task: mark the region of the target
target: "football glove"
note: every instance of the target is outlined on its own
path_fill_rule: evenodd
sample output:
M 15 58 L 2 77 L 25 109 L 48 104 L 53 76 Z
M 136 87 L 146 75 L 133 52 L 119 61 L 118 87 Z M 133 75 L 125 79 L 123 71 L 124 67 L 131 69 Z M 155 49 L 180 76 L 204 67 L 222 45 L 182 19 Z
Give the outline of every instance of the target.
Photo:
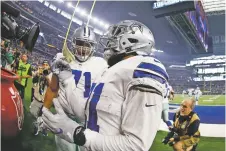
M 69 118 L 64 112 L 62 108 L 59 103 L 57 98 L 56 97 L 53 101 L 57 114 L 52 114 L 47 108 L 43 107 L 43 113 L 42 117 L 44 122 L 44 127 L 46 128 L 61 138 L 71 143 L 75 143 L 74 134 L 75 133 L 76 135 L 76 131 L 80 130 L 79 132 L 82 132 L 83 128 L 81 129 L 81 126 L 76 122 Z
M 38 135 L 40 131 L 42 135 L 43 133 L 43 136 L 48 136 L 47 131 L 43 126 L 43 121 L 41 115 L 40 118 L 39 116 L 35 122 L 33 122 L 33 127 L 34 125 L 33 129 L 33 133 L 34 135 Z
M 56 58 L 52 61 L 51 66 L 51 68 L 52 72 L 58 76 L 60 82 L 62 82 L 72 76 L 72 73 L 71 68 L 69 64 L 66 60 L 65 57 L 61 56 L 62 57 L 54 57 Z

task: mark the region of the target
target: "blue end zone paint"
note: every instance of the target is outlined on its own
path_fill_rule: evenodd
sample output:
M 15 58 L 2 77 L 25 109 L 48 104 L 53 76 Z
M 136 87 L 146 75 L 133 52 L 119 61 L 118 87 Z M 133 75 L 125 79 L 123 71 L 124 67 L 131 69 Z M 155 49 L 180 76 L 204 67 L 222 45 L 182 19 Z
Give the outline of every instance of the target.
M 225 106 L 196 106 L 194 110 L 198 115 L 200 119 L 201 123 L 212 124 L 225 124 Z M 169 117 L 171 121 L 172 120 L 174 115 L 174 113 L 169 113 Z M 179 107 L 179 105 L 174 104 L 170 104 L 170 110 L 175 109 L 175 107 L 171 107 L 171 105 L 173 105 Z

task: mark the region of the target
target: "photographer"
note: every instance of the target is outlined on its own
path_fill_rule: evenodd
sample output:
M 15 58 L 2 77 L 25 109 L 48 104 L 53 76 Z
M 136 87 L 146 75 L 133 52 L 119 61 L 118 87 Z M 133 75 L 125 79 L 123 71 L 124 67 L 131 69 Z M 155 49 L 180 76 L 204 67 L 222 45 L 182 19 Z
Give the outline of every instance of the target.
M 50 72 L 49 65 L 47 61 L 44 61 L 41 66 L 36 67 L 35 71 L 34 69 L 33 71 L 33 75 L 32 73 L 33 78 L 32 83 L 33 83 L 32 94 L 32 102 L 35 99 L 40 102 L 42 102 L 42 98 L 44 94 L 45 88 L 46 86 L 47 88 L 48 82 L 48 77 L 47 77 Z
M 37 119 L 33 124 L 34 124 L 34 135 L 38 135 L 38 133 L 40 130 L 38 129 L 37 120 L 39 120 L 39 118 L 43 104 L 45 93 L 51 78 L 50 67 L 48 61 L 44 60 L 46 61 L 43 61 L 41 68 L 39 68 L 37 74 L 35 75 L 37 79 L 37 80 L 33 81 L 35 80 L 33 79 L 32 102 L 30 106 L 30 111 L 33 116 Z M 45 133 L 42 134 L 45 135 Z M 34 83 L 35 82 L 37 83 Z
M 193 111 L 195 104 L 195 100 L 188 98 L 190 99 L 185 99 L 181 104 L 180 111 L 176 113 L 175 113 L 173 121 L 174 121 L 173 126 L 168 134 L 163 140 L 162 142 L 165 144 L 170 144 L 168 145 L 173 146 L 174 151 L 195 151 L 196 146 L 197 148 L 197 143 L 199 142 L 200 138 L 200 134 L 199 130 L 200 120 L 197 114 L 194 112 Z
M 27 85 L 27 80 L 28 78 L 32 78 L 32 72 L 31 65 L 28 63 L 27 62 L 28 59 L 27 54 L 22 54 L 21 59 L 19 61 L 19 65 L 16 71 L 16 73 L 19 77 L 19 80 L 15 81 L 15 86 L 19 92 L 22 99 L 24 98 L 24 90 Z
M 15 73 L 16 73 L 19 66 L 20 56 L 21 54 L 19 50 L 17 48 L 14 52 L 14 58 L 15 58 L 14 62 L 11 67 L 12 67 L 12 71 Z

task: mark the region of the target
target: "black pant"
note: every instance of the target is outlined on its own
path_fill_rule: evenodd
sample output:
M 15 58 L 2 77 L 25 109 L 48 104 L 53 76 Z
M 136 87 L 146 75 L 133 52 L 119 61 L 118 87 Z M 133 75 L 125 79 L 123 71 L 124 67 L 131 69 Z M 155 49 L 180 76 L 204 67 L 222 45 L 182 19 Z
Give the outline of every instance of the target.
M 22 100 L 24 99 L 24 92 L 25 86 L 24 86 L 19 83 L 15 81 L 14 84 L 20 95 Z
M 32 92 L 31 101 L 32 102 L 34 98 L 34 88 L 32 88 Z

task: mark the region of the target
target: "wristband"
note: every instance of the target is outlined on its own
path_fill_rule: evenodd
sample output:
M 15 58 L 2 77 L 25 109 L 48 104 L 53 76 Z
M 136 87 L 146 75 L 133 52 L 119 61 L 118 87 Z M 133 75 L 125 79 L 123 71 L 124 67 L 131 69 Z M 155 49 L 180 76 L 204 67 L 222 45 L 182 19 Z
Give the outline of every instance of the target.
M 81 126 L 79 126 L 75 129 L 73 137 L 74 139 L 74 143 L 80 146 L 83 146 L 86 142 L 85 133 L 84 135 L 85 128 Z

